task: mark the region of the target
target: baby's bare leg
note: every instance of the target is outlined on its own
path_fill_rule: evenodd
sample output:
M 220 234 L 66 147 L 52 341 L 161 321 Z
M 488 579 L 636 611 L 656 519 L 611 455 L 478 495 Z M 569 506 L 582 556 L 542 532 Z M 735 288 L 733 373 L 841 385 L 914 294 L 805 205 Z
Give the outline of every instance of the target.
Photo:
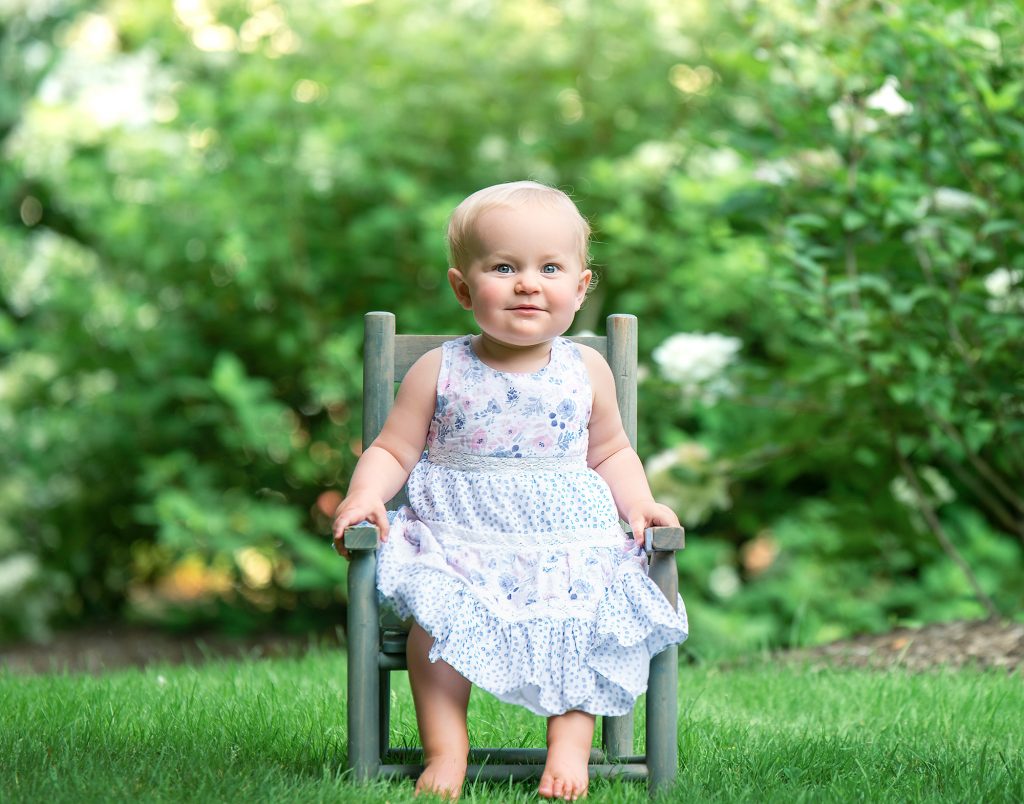
M 540 797 L 573 800 L 587 795 L 589 779 L 588 765 L 595 724 L 595 716 L 576 710 L 548 718 L 547 739 L 548 750 L 547 759 L 538 790 Z
M 469 746 L 466 719 L 471 683 L 442 660 L 431 664 L 428 655 L 434 639 L 415 623 L 410 632 L 407 644 L 407 662 L 420 735 L 424 750 L 424 770 L 416 783 L 416 793 L 433 792 L 445 798 L 458 799 L 466 773 Z

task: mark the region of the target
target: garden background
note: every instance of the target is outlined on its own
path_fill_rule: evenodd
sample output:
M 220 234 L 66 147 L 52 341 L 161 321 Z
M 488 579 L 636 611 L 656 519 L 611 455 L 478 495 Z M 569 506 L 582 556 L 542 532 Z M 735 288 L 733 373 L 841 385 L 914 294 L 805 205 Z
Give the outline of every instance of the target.
M 322 633 L 343 620 L 345 563 L 330 548 L 328 519 L 359 454 L 362 313 L 391 309 L 404 332 L 468 332 L 472 322 L 449 296 L 443 235 L 447 214 L 466 193 L 495 182 L 531 177 L 567 189 L 592 223 L 598 287 L 577 319 L 578 329 L 600 330 L 609 312 L 640 317 L 640 450 L 659 496 L 677 508 L 690 535 L 679 566 L 694 635 L 686 649 L 701 657 L 827 640 L 904 625 L 998 614 L 1021 620 L 1024 597 L 1024 118 L 1024 11 L 1017 2 L 738 0 L 633 0 L 629 2 L 441 0 L 0 0 L 0 640 L 35 639 L 84 623 L 148 623 L 167 628 Z

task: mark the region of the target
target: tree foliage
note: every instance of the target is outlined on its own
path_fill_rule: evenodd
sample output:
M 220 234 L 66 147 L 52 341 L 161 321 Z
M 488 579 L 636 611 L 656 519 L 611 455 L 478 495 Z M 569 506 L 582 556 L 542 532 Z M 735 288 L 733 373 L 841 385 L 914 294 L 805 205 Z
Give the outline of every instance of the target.
M 471 325 L 444 283 L 443 222 L 458 200 L 483 185 L 527 176 L 565 187 L 593 223 L 599 286 L 577 323 L 596 330 L 609 311 L 640 315 L 642 359 L 677 332 L 724 332 L 743 342 L 726 394 L 714 400 L 687 397 L 653 367 L 641 393 L 641 453 L 662 456 L 654 483 L 690 511 L 694 537 L 681 565 L 698 614 L 727 639 L 817 639 L 890 621 L 1020 610 L 1022 415 L 1021 123 L 1016 110 L 1024 82 L 1021 13 L 1014 3 L 770 3 L 394 2 L 196 0 L 181 3 L 55 0 L 2 10 L 0 134 L 4 151 L 0 269 L 0 631 L 39 634 L 54 620 L 138 610 L 168 612 L 166 600 L 207 602 L 186 615 L 224 617 L 226 610 L 295 614 L 335 608 L 345 567 L 328 548 L 324 507 L 345 483 L 358 454 L 361 314 L 392 309 L 404 331 L 463 332 Z

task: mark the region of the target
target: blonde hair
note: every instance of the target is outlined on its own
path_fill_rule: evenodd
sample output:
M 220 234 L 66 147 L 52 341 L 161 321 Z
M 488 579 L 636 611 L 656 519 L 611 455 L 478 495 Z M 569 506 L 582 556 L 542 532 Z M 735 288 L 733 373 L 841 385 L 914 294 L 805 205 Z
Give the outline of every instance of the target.
M 591 228 L 570 197 L 564 191 L 533 181 L 516 181 L 486 187 L 470 195 L 457 206 L 449 219 L 447 235 L 451 267 L 463 267 L 471 257 L 473 233 L 478 220 L 483 213 L 497 207 L 514 207 L 533 202 L 561 207 L 573 212 L 578 229 L 579 254 L 582 268 L 587 268 L 589 261 L 589 242 Z

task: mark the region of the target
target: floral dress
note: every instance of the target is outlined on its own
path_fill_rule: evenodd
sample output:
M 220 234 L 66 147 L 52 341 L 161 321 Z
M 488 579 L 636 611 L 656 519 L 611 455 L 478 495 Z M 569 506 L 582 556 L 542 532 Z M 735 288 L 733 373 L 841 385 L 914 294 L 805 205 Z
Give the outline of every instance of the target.
M 473 683 L 501 699 L 548 717 L 574 709 L 607 716 L 627 713 L 646 688 L 650 656 L 687 637 L 687 621 L 681 598 L 676 612 L 648 576 L 646 554 L 623 532 L 609 487 L 586 463 L 592 394 L 587 370 L 577 347 L 566 338 L 555 339 L 548 365 L 534 373 L 501 373 L 478 360 L 468 336 L 443 344 L 436 403 L 425 452 L 406 482 L 410 504 L 391 514 L 391 533 L 378 558 L 378 588 L 383 601 L 403 617 L 413 617 L 433 638 L 430 661 L 443 660 Z

